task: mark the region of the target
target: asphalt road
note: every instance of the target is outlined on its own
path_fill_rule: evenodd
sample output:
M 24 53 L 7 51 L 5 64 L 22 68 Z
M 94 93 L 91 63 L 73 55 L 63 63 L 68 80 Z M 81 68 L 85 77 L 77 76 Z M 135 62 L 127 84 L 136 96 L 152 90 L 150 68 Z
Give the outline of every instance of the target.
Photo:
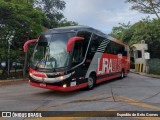
M 131 72 L 128 76 L 121 80 L 117 79 L 97 85 L 93 90 L 88 91 L 84 89 L 79 90 L 66 93 L 59 92 L 50 90 L 33 87 L 27 84 L 27 81 L 21 82 L 16 82 L 13 84 L 7 85 L 5 84 L 0 86 L 0 111 L 57 111 L 160 111 L 160 79 L 152 78 L 139 75 L 132 73 Z M 100 113 L 96 112 L 98 113 L 89 114 L 88 118 L 83 116 L 84 113 L 81 113 L 80 117 L 63 117 L 63 114 L 60 118 L 59 116 L 58 119 L 65 120 L 80 119 L 107 119 L 101 117 L 102 118 L 93 117 Z M 126 117 L 123 119 L 150 119 L 150 117 Z M 47 119 L 53 119 L 53 118 L 48 117 Z M 1 119 L 9 119 L 7 118 L 0 118 Z M 160 119 L 156 117 L 153 119 Z M 117 117 L 116 119 L 122 119 Z M 114 118 L 107 118 L 112 119 Z M 54 119 L 57 119 L 56 117 Z M 13 118 L 16 119 L 18 118 Z M 27 119 L 29 118 L 24 118 Z

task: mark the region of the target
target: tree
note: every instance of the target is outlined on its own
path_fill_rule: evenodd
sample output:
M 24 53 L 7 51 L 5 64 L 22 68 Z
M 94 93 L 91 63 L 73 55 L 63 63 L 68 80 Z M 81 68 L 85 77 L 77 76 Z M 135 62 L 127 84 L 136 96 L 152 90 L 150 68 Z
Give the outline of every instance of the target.
M 0 48 L 0 60 L 6 61 L 7 64 L 7 59 L 18 59 L 24 57 L 23 48 L 23 43 L 29 39 L 38 38 L 38 37 L 43 30 L 45 30 L 49 28 L 60 27 L 64 26 L 77 25 L 77 23 L 72 21 L 67 21 L 67 19 L 63 17 L 62 11 L 65 7 L 65 2 L 60 0 L 0 0 L 0 43 L 1 41 Z M 10 41 L 10 45 L 9 43 L 8 41 Z
M 159 51 L 160 45 L 160 33 L 159 35 L 160 31 L 160 19 L 154 19 L 152 20 L 148 19 L 144 19 L 136 23 L 130 28 L 134 30 L 134 31 L 133 35 L 130 41 L 131 46 L 132 44 L 140 42 L 141 40 L 145 40 L 145 41 L 148 45 L 149 51 L 152 59 L 153 58 L 160 58 L 159 54 L 160 50 Z
M 148 18 L 144 19 L 143 19 L 136 23 L 132 25 L 128 28 L 124 28 L 123 26 L 125 26 L 121 24 L 121 26 L 115 27 L 114 26 L 113 30 L 110 35 L 114 37 L 119 37 L 120 40 L 125 43 L 131 46 L 134 44 L 138 43 L 142 40 L 145 40 L 149 47 L 149 51 L 151 54 L 151 58 L 160 58 L 160 56 L 158 55 L 160 51 L 159 49 L 160 47 L 160 29 L 160 19 L 154 19 L 152 20 Z M 120 31 L 118 32 L 112 32 L 116 30 Z
M 74 26 L 79 24 L 73 21 L 67 21 L 67 19 L 64 19 L 59 22 L 59 27 L 70 26 Z
M 40 10 L 34 9 L 32 5 L 31 4 L 29 5 L 17 3 L 14 3 L 14 1 L 10 2 L 6 2 L 2 1 L 0 4 L 0 13 L 1 11 L 0 17 L 1 33 L 0 31 L 1 36 L 0 37 L 1 41 L 8 41 L 8 37 L 6 36 L 13 36 L 12 41 L 12 45 L 13 43 L 14 47 L 20 47 L 24 46 L 22 45 L 26 40 L 27 39 L 35 38 L 38 37 L 38 36 L 43 29 L 42 23 L 43 25 L 43 19 L 45 19 L 45 17 L 43 13 Z M 7 42 L 3 42 L 5 43 Z
M 62 10 L 64 10 L 65 6 L 65 2 L 61 0 L 36 0 L 34 1 L 34 5 L 37 9 L 38 8 L 42 9 L 42 12 L 45 14 L 46 18 L 44 22 L 44 26 L 48 28 L 52 28 L 57 27 L 59 26 L 59 22 L 64 19 L 64 15 L 62 14 Z
M 40 9 L 34 9 L 32 4 L 27 4 L 26 5 L 25 0 L 0 0 L 0 42 L 1 40 L 0 48 L 1 52 L 0 53 L 1 59 L 5 60 L 7 64 L 7 60 L 8 58 L 12 59 L 16 59 L 21 58 L 19 57 L 23 55 L 23 46 L 24 42 L 28 39 L 35 38 L 37 38 L 40 33 L 41 31 L 42 33 L 43 28 L 42 23 L 43 25 L 43 19 L 45 19 L 45 16 Z M 8 51 L 9 49 L 9 53 Z
M 129 21 L 127 24 L 121 23 L 118 24 L 121 25 L 117 27 L 113 27 L 112 30 L 112 32 L 108 35 L 110 35 L 115 38 L 118 39 L 127 44 L 128 43 L 129 43 L 130 38 L 131 40 L 132 34 L 132 30 L 130 28 L 131 26 Z
M 159 15 L 160 11 L 160 1 L 158 0 L 127 0 L 125 1 L 132 4 L 132 5 L 131 9 L 135 10 L 139 10 L 137 11 L 147 14 L 155 14 L 156 15 L 158 19 L 160 19 Z

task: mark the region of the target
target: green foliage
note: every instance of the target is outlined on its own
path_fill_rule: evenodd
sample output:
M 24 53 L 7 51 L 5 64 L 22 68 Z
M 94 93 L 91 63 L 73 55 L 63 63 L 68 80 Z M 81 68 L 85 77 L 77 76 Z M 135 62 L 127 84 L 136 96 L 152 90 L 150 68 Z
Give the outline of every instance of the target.
M 114 37 L 122 41 L 127 44 L 128 43 L 129 43 L 130 38 L 131 40 L 132 34 L 132 30 L 130 28 L 131 26 L 129 21 L 127 24 L 121 23 L 123 24 L 119 23 L 120 26 L 116 27 L 113 27 L 112 30 L 111 34 L 108 35 L 112 35 L 110 36 Z
M 8 40 L 11 40 L 12 45 L 11 46 L 11 50 L 10 54 L 13 58 L 17 58 L 17 55 L 22 55 L 23 51 L 22 50 L 23 45 L 26 40 L 29 39 L 37 38 L 40 34 L 45 28 L 50 28 L 66 26 L 73 25 L 77 25 L 77 23 L 70 21 L 66 20 L 61 12 L 65 7 L 65 2 L 60 0 L 0 0 L 0 43 L 1 41 L 0 47 L 1 51 L 0 54 L 1 58 L 7 58 L 8 56 L 7 52 L 9 44 L 8 45 Z M 18 53 L 21 51 L 21 54 Z M 13 53 L 11 52 L 14 51 Z
M 0 64 L 2 61 L 7 63 L 7 59 L 14 60 L 20 59 L 20 57 L 22 61 L 24 59 L 23 46 L 25 42 L 29 39 L 38 38 L 38 37 L 42 31 L 47 29 L 50 28 L 60 27 L 65 26 L 76 25 L 78 24 L 72 21 L 67 21 L 64 17 L 61 11 L 64 10 L 65 6 L 65 2 L 60 0 L 0 0 Z M 33 51 L 34 45 L 31 45 L 29 50 L 28 51 L 28 58 L 30 58 Z M 7 66 L 3 69 L 7 70 Z M 6 73 L 7 72 L 3 70 L 3 72 L 5 72 Z
M 59 23 L 62 19 L 63 20 L 64 17 L 61 11 L 64 10 L 65 6 L 65 2 L 60 0 L 36 0 L 34 3 L 36 8 L 38 8 L 42 9 L 43 13 L 45 14 L 46 18 L 44 22 L 44 26 L 48 28 L 50 28 L 59 27 Z
M 64 17 L 61 11 L 65 8 L 65 2 L 60 0 L 0 0 L 0 64 L 2 61 L 6 63 L 6 66 L 1 70 L 2 72 L 2 76 L 8 75 L 7 74 L 7 69 L 9 73 L 10 69 L 11 71 L 11 66 L 13 61 L 21 61 L 21 63 L 24 59 L 23 46 L 26 41 L 30 39 L 37 38 L 43 30 L 50 28 L 60 27 L 65 26 L 76 25 L 78 24 L 72 21 L 67 21 Z M 28 64 L 29 66 L 30 59 L 33 52 L 34 46 L 34 44 L 33 44 L 29 46 L 28 53 Z M 8 57 L 10 61 L 9 70 L 8 68 Z
M 131 46 L 136 43 L 138 43 L 142 40 L 145 40 L 149 47 L 149 51 L 151 55 L 151 58 L 160 58 L 159 54 L 160 50 L 159 51 L 160 45 L 160 19 L 155 19 L 151 20 L 148 18 L 141 20 L 138 22 L 134 24 L 127 27 L 123 27 L 125 26 L 121 24 L 121 26 L 115 27 L 113 29 L 112 33 L 110 35 L 120 40 L 125 43 L 130 45 Z M 119 32 L 114 32 L 117 31 Z
M 59 22 L 59 27 L 70 26 L 74 26 L 79 24 L 73 21 L 68 21 L 65 19 Z
M 20 53 L 20 50 L 22 55 L 22 47 L 24 43 L 27 39 L 37 38 L 40 33 L 43 29 L 42 24 L 45 17 L 41 10 L 35 9 L 34 10 L 33 5 L 29 4 L 25 4 L 25 1 L 23 0 L 4 0 L 6 1 L 1 0 L 0 3 L 0 39 L 1 43 L 0 45 L 3 50 L 3 51 L 7 51 L 8 47 L 8 40 L 11 40 L 12 45 L 11 46 L 10 57 L 16 58 Z M 1 53 L 4 58 L 5 58 L 9 55 L 1 51 L 0 55 Z M 17 54 L 14 54 L 15 53 Z

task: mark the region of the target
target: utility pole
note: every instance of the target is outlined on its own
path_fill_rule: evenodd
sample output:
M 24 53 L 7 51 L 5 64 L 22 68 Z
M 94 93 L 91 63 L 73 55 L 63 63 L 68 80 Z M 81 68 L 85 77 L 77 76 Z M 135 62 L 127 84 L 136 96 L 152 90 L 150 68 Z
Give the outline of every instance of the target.
M 12 36 L 8 41 L 8 68 L 7 73 L 9 77 L 10 74 L 10 47 L 12 43 L 11 40 L 12 42 Z
M 23 77 L 27 76 L 26 75 L 26 71 L 27 61 L 27 50 L 25 53 L 25 58 L 23 70 Z M 29 36 L 28 31 L 26 35 L 27 35 L 27 42 L 29 40 Z M 28 0 L 27 0 L 27 4 L 28 2 Z

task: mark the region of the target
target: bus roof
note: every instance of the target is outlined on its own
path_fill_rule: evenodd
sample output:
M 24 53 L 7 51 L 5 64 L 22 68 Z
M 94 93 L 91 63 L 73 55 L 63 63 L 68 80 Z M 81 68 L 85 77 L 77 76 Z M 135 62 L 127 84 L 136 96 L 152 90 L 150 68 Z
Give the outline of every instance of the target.
M 69 26 L 65 27 L 61 27 L 57 28 L 49 29 L 43 32 L 43 34 L 47 34 L 48 33 L 49 34 L 54 33 L 69 32 L 73 32 L 84 31 L 82 30 L 92 32 L 96 34 L 98 34 L 102 36 L 107 36 L 105 34 L 98 30 L 91 27 L 85 26 Z
M 44 34 L 52 34 L 56 33 L 71 32 L 86 31 L 97 34 L 98 35 L 106 38 L 117 43 L 122 45 L 127 46 L 127 45 L 116 39 L 106 34 L 105 34 L 102 32 L 98 30 L 91 27 L 86 26 L 82 26 L 78 25 L 80 26 L 72 26 L 62 27 L 45 30 L 45 31 L 41 33 Z

